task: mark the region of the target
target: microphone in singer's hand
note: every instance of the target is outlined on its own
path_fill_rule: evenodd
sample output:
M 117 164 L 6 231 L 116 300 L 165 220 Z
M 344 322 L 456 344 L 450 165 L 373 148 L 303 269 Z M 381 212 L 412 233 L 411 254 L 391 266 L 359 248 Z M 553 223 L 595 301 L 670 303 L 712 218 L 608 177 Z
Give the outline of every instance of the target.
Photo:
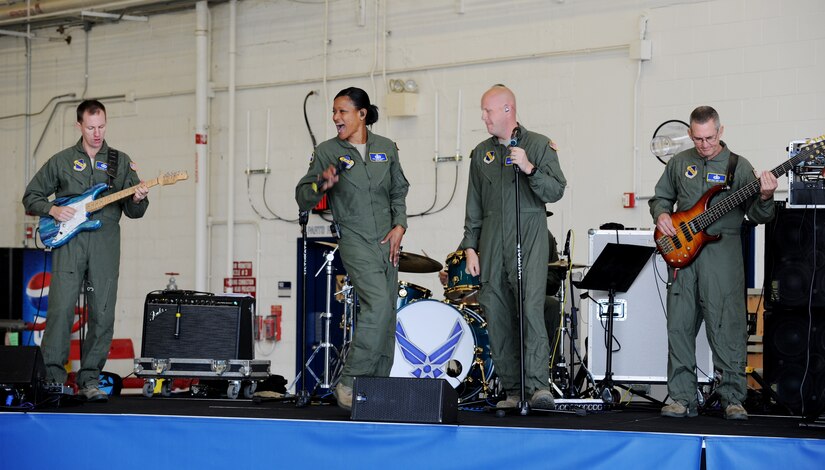
M 508 147 L 514 147 L 518 145 L 520 138 L 520 129 L 517 125 L 512 131 Z
M 348 169 L 347 164 L 347 163 L 343 161 L 339 161 L 335 167 L 334 168 L 334 173 L 336 176 L 342 173 Z

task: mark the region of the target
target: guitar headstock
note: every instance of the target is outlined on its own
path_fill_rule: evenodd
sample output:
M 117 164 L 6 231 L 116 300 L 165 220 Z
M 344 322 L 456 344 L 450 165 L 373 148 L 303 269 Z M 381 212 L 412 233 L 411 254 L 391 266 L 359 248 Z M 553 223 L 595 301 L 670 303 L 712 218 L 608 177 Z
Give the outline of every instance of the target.
M 799 154 L 804 152 L 808 159 L 814 155 L 822 155 L 825 148 L 825 134 L 824 134 L 817 137 L 808 139 L 806 140 L 804 145 L 799 149 Z
M 188 179 L 188 175 L 186 171 L 178 171 L 174 172 L 169 172 L 162 175 L 158 177 L 158 182 L 162 185 L 166 185 L 173 184 L 179 181 Z

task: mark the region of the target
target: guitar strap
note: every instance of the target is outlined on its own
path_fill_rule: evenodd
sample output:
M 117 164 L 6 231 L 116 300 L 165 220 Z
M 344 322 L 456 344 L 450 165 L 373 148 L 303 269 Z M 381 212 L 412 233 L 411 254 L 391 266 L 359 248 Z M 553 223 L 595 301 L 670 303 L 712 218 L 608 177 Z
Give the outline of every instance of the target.
M 727 180 L 727 187 L 732 188 L 733 186 L 735 171 L 738 163 L 739 157 L 736 153 L 730 152 L 729 163 L 726 171 L 727 177 L 726 182 Z
M 110 147 L 108 151 L 107 169 L 108 181 L 108 188 L 112 190 L 114 180 L 117 176 L 118 156 L 118 151 Z

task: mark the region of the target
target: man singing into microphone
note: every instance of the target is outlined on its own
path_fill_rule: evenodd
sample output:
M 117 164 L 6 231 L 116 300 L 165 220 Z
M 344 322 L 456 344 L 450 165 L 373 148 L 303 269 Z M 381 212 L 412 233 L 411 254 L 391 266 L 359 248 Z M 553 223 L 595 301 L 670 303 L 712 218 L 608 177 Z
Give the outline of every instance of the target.
M 503 85 L 494 85 L 481 98 L 482 119 L 492 137 L 483 141 L 472 151 L 466 205 L 464 237 L 459 247 L 465 251 L 469 274 L 480 276 L 479 301 L 486 317 L 492 356 L 507 398 L 497 404 L 497 408 L 516 408 L 520 398 L 520 378 L 517 247 L 515 178 L 519 178 L 525 341 L 525 392 L 534 408 L 553 408 L 553 396 L 549 389 L 549 342 L 544 321 L 545 287 L 548 267 L 549 245 L 545 215 L 545 204 L 557 201 L 563 196 L 566 180 L 560 167 L 555 144 L 545 136 L 527 130 L 517 122 L 515 97 L 512 91 Z M 511 143 L 511 137 L 517 137 L 519 141 Z

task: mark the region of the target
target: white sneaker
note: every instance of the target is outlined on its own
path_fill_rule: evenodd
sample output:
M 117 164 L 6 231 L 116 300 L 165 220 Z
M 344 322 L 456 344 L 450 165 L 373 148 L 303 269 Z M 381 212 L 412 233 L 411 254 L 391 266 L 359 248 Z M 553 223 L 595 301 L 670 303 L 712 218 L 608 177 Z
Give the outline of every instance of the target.
M 352 404 L 352 395 L 353 391 L 352 388 L 341 383 L 338 383 L 335 388 L 333 394 L 337 401 L 338 406 L 346 410 L 351 410 Z
M 104 403 L 108 401 L 108 395 L 96 387 L 87 387 L 79 391 L 79 396 L 83 398 L 86 402 L 93 402 Z

